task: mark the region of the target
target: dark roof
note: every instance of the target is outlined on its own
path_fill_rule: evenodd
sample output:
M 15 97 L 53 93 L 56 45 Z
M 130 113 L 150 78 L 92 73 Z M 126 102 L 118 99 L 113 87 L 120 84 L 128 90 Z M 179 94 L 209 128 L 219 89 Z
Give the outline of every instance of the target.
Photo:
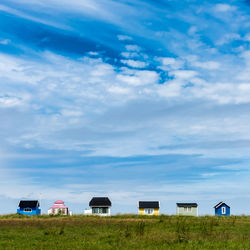
M 139 208 L 159 208 L 160 206 L 160 202 L 158 201 L 139 201 Z
M 224 202 L 219 202 L 218 204 L 214 206 L 214 208 L 218 208 L 222 206 L 223 204 L 230 208 L 231 207 Z
M 198 204 L 196 203 L 176 203 L 178 207 L 198 207 Z
M 20 208 L 30 208 L 39 207 L 40 205 L 38 200 L 20 200 L 19 205 Z
M 108 197 L 93 197 L 89 203 L 89 206 L 111 206 L 111 202 Z

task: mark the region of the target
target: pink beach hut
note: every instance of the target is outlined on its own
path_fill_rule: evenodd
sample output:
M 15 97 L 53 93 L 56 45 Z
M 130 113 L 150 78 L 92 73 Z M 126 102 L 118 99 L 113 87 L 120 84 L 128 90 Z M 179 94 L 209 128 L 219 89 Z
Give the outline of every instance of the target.
M 64 201 L 60 200 L 56 200 L 58 201 L 55 201 L 53 206 L 48 210 L 48 214 L 51 215 L 61 214 L 62 215 L 68 215 L 69 213 L 68 207 L 64 205 Z

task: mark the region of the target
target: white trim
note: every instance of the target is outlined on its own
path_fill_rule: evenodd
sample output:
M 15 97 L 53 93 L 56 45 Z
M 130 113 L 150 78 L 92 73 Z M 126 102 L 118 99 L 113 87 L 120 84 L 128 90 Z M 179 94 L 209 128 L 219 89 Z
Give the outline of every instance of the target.
M 222 205 L 226 203 L 223 202 L 220 202 L 219 204 L 215 206 L 216 209 Z
M 100 206 L 90 206 L 91 210 L 93 207 L 104 207 L 111 208 L 111 206 L 102 205 Z
M 224 202 L 220 202 L 219 204 L 214 207 L 215 208 L 217 209 L 218 208 L 224 204 L 225 205 L 230 208 L 231 207 Z

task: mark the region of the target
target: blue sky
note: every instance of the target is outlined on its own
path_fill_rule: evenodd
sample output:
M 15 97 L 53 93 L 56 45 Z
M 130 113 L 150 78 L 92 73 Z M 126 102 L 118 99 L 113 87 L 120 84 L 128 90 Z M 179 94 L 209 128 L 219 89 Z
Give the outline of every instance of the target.
M 238 0 L 219 1 L 193 0 L 143 0 L 49 0 L 2 0 L 0 4 L 0 126 L 0 204 L 0 213 L 15 212 L 19 198 L 35 199 L 42 195 L 42 208 L 45 213 L 54 200 L 63 199 L 74 213 L 82 213 L 92 196 L 109 196 L 113 203 L 112 213 L 137 212 L 137 201 L 142 200 L 160 200 L 162 213 L 175 214 L 175 202 L 199 202 L 199 214 L 212 214 L 214 205 L 223 200 L 230 204 L 234 214 L 249 214 L 250 142 L 250 1 Z

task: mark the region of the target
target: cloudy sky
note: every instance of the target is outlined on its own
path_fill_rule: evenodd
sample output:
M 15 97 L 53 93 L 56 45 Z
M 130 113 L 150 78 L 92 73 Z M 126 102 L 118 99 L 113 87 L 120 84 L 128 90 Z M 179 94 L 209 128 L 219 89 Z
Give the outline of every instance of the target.
M 137 201 L 142 200 L 160 200 L 162 213 L 175 213 L 175 202 L 199 202 L 199 214 L 213 214 L 213 207 L 217 202 L 224 201 L 231 205 L 233 214 L 250 213 L 250 1 L 238 0 L 217 1 L 201 0 L 44 0 L 0 0 L 0 204 L 0 213 L 15 213 L 19 198 L 36 199 L 42 196 L 42 207 L 44 214 L 55 199 L 63 199 L 73 212 L 81 214 L 92 196 L 109 196 L 113 204 L 112 213 L 137 212 Z

